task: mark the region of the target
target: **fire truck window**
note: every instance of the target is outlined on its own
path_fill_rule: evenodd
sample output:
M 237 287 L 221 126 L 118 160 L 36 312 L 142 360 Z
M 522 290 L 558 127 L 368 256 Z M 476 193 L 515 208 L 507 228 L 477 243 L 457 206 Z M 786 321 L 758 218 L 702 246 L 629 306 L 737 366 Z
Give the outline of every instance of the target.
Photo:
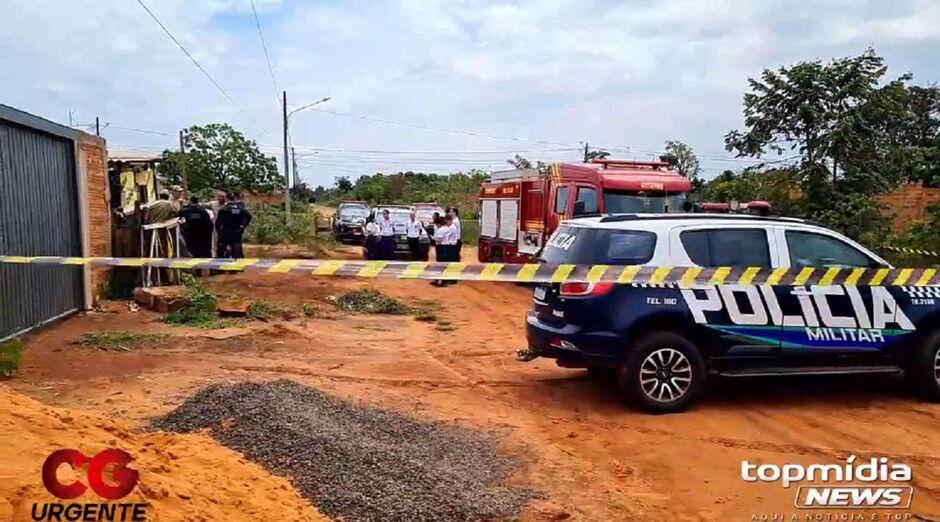
M 844 242 L 834 238 L 814 233 L 786 230 L 786 238 L 792 267 L 866 267 L 877 266 L 876 262 L 864 253 Z
M 560 214 L 564 214 L 567 210 L 568 198 L 568 194 L 569 190 L 568 187 L 559 187 L 556 192 L 555 213 Z
M 734 267 L 771 267 L 769 248 L 766 231 L 758 229 L 712 229 L 685 231 L 681 233 L 680 240 L 691 261 L 697 265 L 707 267 L 729 266 Z
M 597 193 L 595 189 L 584 187 L 579 187 L 577 194 L 577 201 L 584 202 L 584 213 L 595 213 L 599 212 Z

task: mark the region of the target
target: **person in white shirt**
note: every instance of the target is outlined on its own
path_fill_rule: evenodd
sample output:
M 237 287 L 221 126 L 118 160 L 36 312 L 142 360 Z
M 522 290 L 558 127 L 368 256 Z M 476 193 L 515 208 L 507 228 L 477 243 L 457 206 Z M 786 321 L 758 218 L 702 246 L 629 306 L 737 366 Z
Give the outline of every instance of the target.
M 448 262 L 446 244 L 450 239 L 452 226 L 448 224 L 447 216 L 443 216 L 437 223 L 434 231 L 435 253 L 435 262 Z M 436 280 L 431 282 L 431 286 L 445 286 L 445 280 Z
M 435 230 L 436 256 L 436 261 L 441 262 L 451 262 L 455 261 L 454 254 L 457 240 L 456 230 L 453 225 L 451 216 L 448 215 L 443 218 L 443 224 Z M 456 281 L 437 280 L 431 285 L 440 286 L 445 286 L 456 283 Z
M 390 218 L 389 210 L 385 209 L 382 213 L 382 217 L 378 222 L 380 239 L 379 248 L 380 255 L 377 259 L 384 260 L 390 260 L 394 259 L 395 246 L 394 233 L 394 224 Z
M 452 219 L 452 226 L 454 227 L 456 236 L 456 241 L 453 256 L 453 261 L 460 261 L 462 245 L 461 236 L 462 231 L 459 216 L 459 210 L 456 206 L 449 210 L 449 214 Z
M 417 261 L 426 260 L 426 252 L 422 252 L 421 237 L 427 238 L 427 233 L 422 223 L 416 219 L 416 213 L 411 211 L 410 220 L 406 226 L 406 234 L 412 261 Z
M 370 215 L 364 228 L 364 244 L 366 252 L 366 258 L 369 260 L 376 260 L 378 255 L 379 229 L 375 222 L 374 216 Z

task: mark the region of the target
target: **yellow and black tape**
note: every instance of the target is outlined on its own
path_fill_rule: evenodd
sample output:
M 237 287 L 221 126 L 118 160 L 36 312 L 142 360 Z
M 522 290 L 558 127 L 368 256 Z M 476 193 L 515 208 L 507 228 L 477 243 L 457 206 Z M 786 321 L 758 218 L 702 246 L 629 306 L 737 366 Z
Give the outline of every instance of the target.
M 903 247 L 883 246 L 882 249 L 884 250 L 896 252 L 901 253 L 931 257 L 940 257 L 940 252 L 928 250 Z
M 46 265 L 152 267 L 179 269 L 206 269 L 228 271 L 248 271 L 370 278 L 415 279 L 435 279 L 532 283 L 607 282 L 650 285 L 675 284 L 682 286 L 703 285 L 823 285 L 874 286 L 940 286 L 940 275 L 935 268 L 821 268 L 773 269 L 757 267 L 719 267 L 715 268 L 545 264 L 459 263 L 327 260 L 249 258 L 235 260 L 225 259 L 175 258 L 42 257 L 0 256 L 0 264 L 42 264 Z

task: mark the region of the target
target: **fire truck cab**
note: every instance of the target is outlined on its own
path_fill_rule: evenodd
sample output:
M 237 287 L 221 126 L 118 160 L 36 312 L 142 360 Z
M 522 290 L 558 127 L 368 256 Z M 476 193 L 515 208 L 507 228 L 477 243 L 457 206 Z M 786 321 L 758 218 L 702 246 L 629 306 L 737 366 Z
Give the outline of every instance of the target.
M 562 220 L 585 215 L 604 213 L 659 213 L 684 211 L 691 186 L 689 179 L 670 169 L 668 163 L 618 160 L 595 160 L 590 163 L 553 163 L 546 172 L 535 169 L 517 169 L 493 173 L 490 180 L 480 185 L 480 237 L 478 245 L 478 258 L 482 262 L 530 263 Z

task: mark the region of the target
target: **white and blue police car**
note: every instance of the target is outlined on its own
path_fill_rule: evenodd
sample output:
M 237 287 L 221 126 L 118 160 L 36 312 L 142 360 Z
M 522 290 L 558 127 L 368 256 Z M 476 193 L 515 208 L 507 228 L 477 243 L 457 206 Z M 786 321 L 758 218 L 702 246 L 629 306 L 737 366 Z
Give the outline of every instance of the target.
M 553 357 L 561 367 L 587 368 L 598 375 L 615 373 L 619 389 L 632 404 L 653 413 L 681 412 L 702 392 L 708 375 L 760 377 L 782 375 L 904 373 L 923 399 L 940 402 L 940 287 L 847 285 L 623 284 L 600 282 L 544 284 L 534 288 L 533 307 L 527 314 L 528 357 Z M 798 219 L 734 215 L 682 214 L 621 214 L 573 219 L 562 223 L 544 247 L 539 261 L 552 264 L 786 268 L 825 267 L 885 268 L 889 263 L 858 243 L 815 223 Z

